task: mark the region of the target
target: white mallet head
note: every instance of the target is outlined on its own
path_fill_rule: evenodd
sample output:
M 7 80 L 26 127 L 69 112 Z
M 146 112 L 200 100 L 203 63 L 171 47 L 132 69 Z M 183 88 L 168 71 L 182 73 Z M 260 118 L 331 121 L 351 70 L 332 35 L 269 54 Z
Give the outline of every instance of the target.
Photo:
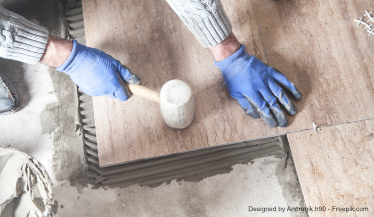
M 166 83 L 163 86 L 160 93 L 160 104 L 161 110 L 165 123 L 172 128 L 177 129 L 182 129 L 188 127 L 192 122 L 194 118 L 194 101 L 193 94 L 191 86 L 187 83 L 183 81 L 179 80 L 171 80 Z

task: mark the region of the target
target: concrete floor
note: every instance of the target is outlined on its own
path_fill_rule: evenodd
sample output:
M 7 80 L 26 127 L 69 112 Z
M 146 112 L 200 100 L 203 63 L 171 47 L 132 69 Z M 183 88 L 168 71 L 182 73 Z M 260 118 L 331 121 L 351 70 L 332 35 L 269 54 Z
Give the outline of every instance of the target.
M 20 112 L 7 116 L 0 116 L 0 145 L 9 145 L 27 153 L 39 160 L 46 168 L 51 178 L 56 202 L 57 216 L 191 216 L 306 216 L 306 213 L 284 212 L 269 212 L 265 213 L 248 211 L 248 206 L 261 207 L 282 207 L 303 205 L 303 201 L 292 161 L 273 157 L 261 158 L 247 164 L 234 165 L 231 173 L 219 174 L 196 182 L 178 181 L 174 180 L 156 187 L 151 187 L 135 185 L 123 188 L 113 187 L 94 189 L 85 180 L 85 174 L 86 168 L 81 137 L 76 132 L 76 115 L 77 109 L 76 90 L 74 85 L 67 76 L 41 64 L 29 65 L 10 60 L 0 59 L 0 69 L 11 80 L 21 96 L 22 103 Z M 32 21 L 48 28 L 51 34 L 59 36 L 60 32 L 60 26 L 57 15 L 57 5 L 55 1 L 45 0 L 4 0 L 0 3 L 6 8 L 22 15 Z

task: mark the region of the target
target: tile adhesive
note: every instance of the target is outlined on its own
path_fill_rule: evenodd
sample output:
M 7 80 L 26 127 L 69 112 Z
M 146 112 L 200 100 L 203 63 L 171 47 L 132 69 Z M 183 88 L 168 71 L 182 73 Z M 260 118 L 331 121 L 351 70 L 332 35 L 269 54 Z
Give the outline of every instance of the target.
M 13 211 L 13 203 L 18 203 L 17 209 L 20 209 L 27 213 L 27 216 L 52 216 L 52 208 L 54 203 L 54 199 L 52 191 L 52 183 L 45 169 L 38 161 L 27 154 L 12 148 L 6 147 L 0 147 L 0 184 L 2 191 L 0 195 L 0 216 L 7 216 L 7 213 Z

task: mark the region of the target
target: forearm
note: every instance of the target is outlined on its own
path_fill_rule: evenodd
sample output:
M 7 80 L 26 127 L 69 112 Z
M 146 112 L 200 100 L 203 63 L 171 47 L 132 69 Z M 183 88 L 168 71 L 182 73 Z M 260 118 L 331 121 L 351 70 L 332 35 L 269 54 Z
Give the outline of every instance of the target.
M 0 5 L 0 25 L 1 33 L 0 42 L 1 46 L 0 51 L 0 57 L 20 61 L 26 63 L 34 64 L 39 62 L 45 50 L 48 39 L 48 31 L 44 28 L 33 23 L 27 20 L 23 17 L 19 15 L 7 10 Z
M 207 48 L 215 46 L 220 43 L 229 35 L 232 30 L 231 24 L 224 10 L 220 0 L 199 0 L 201 1 L 196 0 L 192 1 L 188 0 L 166 0 L 170 6 L 180 18 L 190 31 L 191 31 L 202 46 Z
M 224 10 L 220 0 L 212 0 L 206 1 L 202 0 L 198 1 L 178 0 L 166 0 L 183 22 L 194 35 L 201 45 L 208 48 L 217 62 L 222 61 L 240 49 L 241 45 L 240 44 L 232 32 L 232 26 Z
M 227 37 L 227 38 L 222 41 L 222 42 L 215 46 L 208 48 L 209 50 L 212 54 L 216 62 L 219 62 L 225 59 L 230 56 L 234 53 L 240 49 L 241 45 L 233 33 L 231 32 Z
M 55 36 L 49 36 L 48 42 L 45 50 L 44 54 L 41 59 L 40 62 L 46 65 L 56 68 L 60 67 L 68 58 L 72 51 L 73 46 L 73 42 L 66 40 L 54 37 Z

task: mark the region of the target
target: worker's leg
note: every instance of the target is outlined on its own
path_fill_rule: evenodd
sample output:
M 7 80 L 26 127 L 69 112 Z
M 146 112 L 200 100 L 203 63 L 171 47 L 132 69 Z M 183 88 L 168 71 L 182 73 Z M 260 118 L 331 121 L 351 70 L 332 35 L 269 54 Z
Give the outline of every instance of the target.
M 0 72 L 0 115 L 5 115 L 13 113 L 17 111 L 19 107 L 20 103 L 20 99 L 13 86 L 9 80 L 5 77 L 5 75 Z

